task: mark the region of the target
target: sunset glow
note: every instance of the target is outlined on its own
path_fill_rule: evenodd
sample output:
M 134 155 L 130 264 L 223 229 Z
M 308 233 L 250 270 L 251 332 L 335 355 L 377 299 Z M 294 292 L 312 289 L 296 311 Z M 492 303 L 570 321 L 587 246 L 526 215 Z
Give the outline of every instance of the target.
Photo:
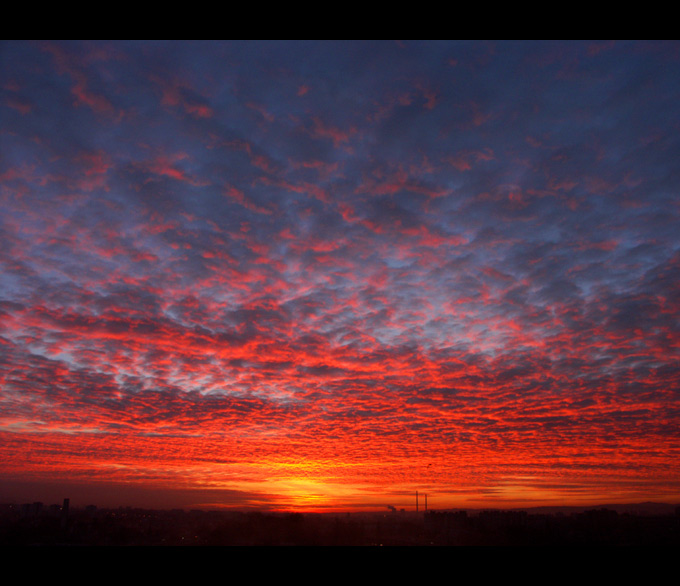
M 417 490 L 433 508 L 680 501 L 680 42 L 6 42 L 0 44 L 0 501 L 58 501 L 69 496 L 77 504 L 323 511 L 415 509 Z

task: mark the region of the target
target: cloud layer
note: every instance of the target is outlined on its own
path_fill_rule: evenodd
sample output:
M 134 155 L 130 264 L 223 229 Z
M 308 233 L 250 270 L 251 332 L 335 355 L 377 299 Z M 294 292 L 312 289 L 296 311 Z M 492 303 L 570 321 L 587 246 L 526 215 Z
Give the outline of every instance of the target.
M 0 48 L 0 210 L 0 468 L 5 481 L 80 482 L 103 487 L 114 483 L 221 494 L 227 503 L 322 507 L 407 503 L 415 490 L 429 493 L 433 504 L 678 499 L 680 419 L 680 198 L 680 43 L 115 42 L 3 42 Z

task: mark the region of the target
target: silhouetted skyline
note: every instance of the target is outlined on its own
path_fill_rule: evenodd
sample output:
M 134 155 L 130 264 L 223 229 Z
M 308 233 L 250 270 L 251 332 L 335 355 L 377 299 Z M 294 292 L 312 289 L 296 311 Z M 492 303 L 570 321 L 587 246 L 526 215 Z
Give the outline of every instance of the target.
M 616 545 L 672 546 L 680 544 L 680 509 L 642 503 L 631 508 L 620 506 L 620 511 L 605 507 L 557 510 L 466 510 L 444 511 L 323 514 L 185 510 L 164 510 L 135 508 L 99 509 L 93 506 L 70 510 L 66 500 L 63 506 L 44 507 L 42 503 L 28 503 L 20 507 L 0 506 L 0 545 L 181 546 L 270 546 L 293 545 L 326 546 L 466 546 L 489 545 L 519 546 Z

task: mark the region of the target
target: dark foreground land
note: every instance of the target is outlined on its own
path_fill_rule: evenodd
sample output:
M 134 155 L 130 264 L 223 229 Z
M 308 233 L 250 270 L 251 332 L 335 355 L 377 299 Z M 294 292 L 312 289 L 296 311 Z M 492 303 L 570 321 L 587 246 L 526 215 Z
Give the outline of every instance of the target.
M 680 507 L 666 512 L 620 512 L 605 507 L 574 512 L 480 511 L 445 511 L 330 514 L 212 512 L 175 510 L 165 511 L 134 509 L 71 509 L 54 506 L 45 509 L 38 503 L 20 506 L 6 505 L 0 509 L 0 545 L 9 546 L 298 546 L 544 546 L 589 545 L 639 546 L 680 545 Z

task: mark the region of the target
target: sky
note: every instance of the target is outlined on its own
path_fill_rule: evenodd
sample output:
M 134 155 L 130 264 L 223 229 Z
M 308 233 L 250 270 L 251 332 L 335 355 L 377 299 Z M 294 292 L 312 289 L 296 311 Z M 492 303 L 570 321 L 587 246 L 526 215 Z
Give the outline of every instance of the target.
M 416 490 L 432 509 L 680 501 L 680 42 L 422 42 L 4 41 L 0 44 L 0 502 L 62 502 L 104 505 L 316 511 L 416 508 Z

